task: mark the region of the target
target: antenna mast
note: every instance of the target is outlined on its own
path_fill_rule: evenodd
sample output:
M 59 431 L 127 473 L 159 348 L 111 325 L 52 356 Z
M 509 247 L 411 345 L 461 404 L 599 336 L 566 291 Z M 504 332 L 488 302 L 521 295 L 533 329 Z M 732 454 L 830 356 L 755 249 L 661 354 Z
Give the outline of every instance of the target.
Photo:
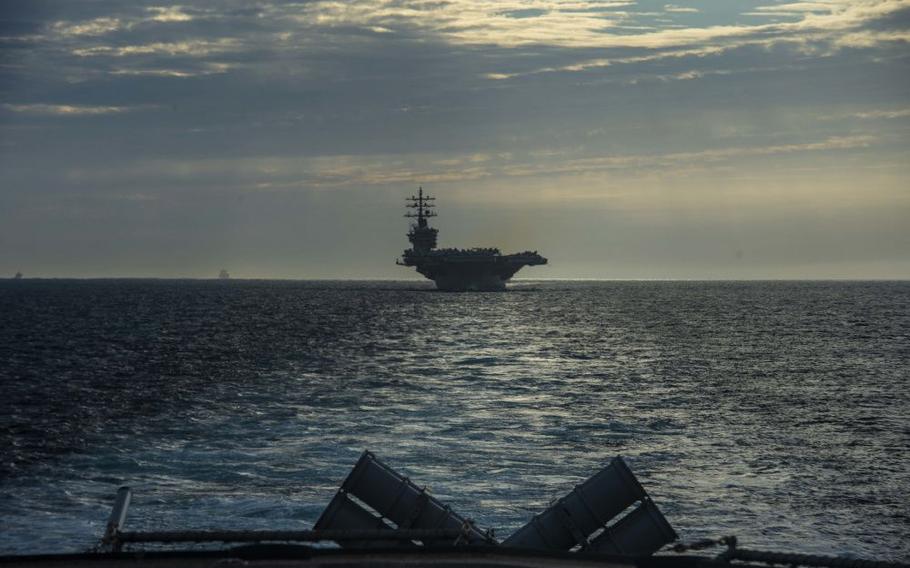
M 409 218 L 416 218 L 418 227 L 423 228 L 427 227 L 427 218 L 437 216 L 436 212 L 431 209 L 435 207 L 435 204 L 430 202 L 435 201 L 435 197 L 424 196 L 421 185 L 418 195 L 406 198 L 407 203 L 405 207 L 416 209 L 416 213 L 410 211 L 404 215 Z

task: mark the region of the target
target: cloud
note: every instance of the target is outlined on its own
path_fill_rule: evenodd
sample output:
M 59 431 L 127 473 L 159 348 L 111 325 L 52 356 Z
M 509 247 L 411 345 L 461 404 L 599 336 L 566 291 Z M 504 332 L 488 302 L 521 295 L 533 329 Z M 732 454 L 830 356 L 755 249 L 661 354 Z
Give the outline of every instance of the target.
M 221 189 L 245 191 L 317 189 L 394 185 L 435 184 L 474 181 L 491 178 L 538 178 L 542 176 L 600 174 L 610 171 L 644 175 L 664 171 L 686 170 L 728 163 L 744 158 L 867 148 L 876 143 L 878 138 L 870 135 L 834 136 L 810 142 L 772 145 L 713 148 L 698 151 L 645 154 L 622 154 L 573 157 L 573 151 L 537 152 L 521 157 L 508 153 L 468 153 L 457 155 L 437 153 L 382 154 L 369 156 L 335 155 L 304 158 L 279 156 L 230 159 L 217 158 L 198 160 L 156 160 L 136 162 L 119 168 L 109 168 L 102 171 L 73 168 L 67 175 L 68 180 L 94 184 L 108 182 L 117 186 L 126 180 L 136 181 L 148 177 L 168 179 L 175 187 L 188 180 L 207 181 Z
M 183 6 L 171 6 L 167 7 L 149 7 L 146 10 L 154 15 L 150 18 L 154 21 L 159 22 L 187 22 L 193 20 L 193 16 L 184 11 Z
M 677 5 L 671 4 L 664 4 L 664 12 L 679 13 L 699 13 L 699 9 L 692 7 L 682 7 Z
M 876 141 L 875 137 L 867 135 L 856 136 L 833 136 L 823 140 L 812 142 L 790 144 L 707 149 L 695 152 L 678 152 L 659 154 L 633 154 L 610 156 L 600 156 L 572 159 L 554 163 L 542 164 L 535 162 L 507 166 L 504 171 L 508 175 L 533 176 L 571 173 L 575 174 L 588 173 L 616 169 L 642 169 L 688 167 L 699 164 L 717 163 L 739 158 L 837 150 L 846 150 L 868 147 Z
M 744 24 L 739 17 L 723 21 L 698 19 L 711 25 L 678 25 L 667 13 L 697 13 L 699 9 L 664 3 L 663 11 L 647 12 L 631 1 L 557 0 L 465 0 L 457 2 L 434 0 L 364 0 L 356 3 L 316 0 L 302 3 L 264 2 L 252 7 L 216 10 L 206 5 L 152 5 L 92 19 L 55 22 L 52 27 L 58 41 L 51 37 L 45 48 L 62 49 L 81 58 L 110 57 L 131 60 L 105 72 L 123 76 L 190 77 L 212 72 L 154 61 L 136 66 L 132 61 L 156 56 L 200 60 L 229 54 L 237 59 L 268 58 L 262 69 L 269 69 L 268 61 L 297 57 L 308 66 L 326 54 L 371 53 L 373 42 L 410 42 L 414 45 L 445 45 L 455 48 L 504 50 L 491 56 L 478 76 L 499 81 L 534 74 L 587 71 L 619 64 L 640 64 L 695 55 L 715 55 L 748 46 L 766 49 L 787 45 L 799 54 L 829 55 L 839 50 L 897 45 L 910 41 L 910 31 L 900 28 L 878 29 L 881 23 L 910 9 L 910 0 L 837 0 L 798 2 L 752 6 L 747 13 L 759 20 Z M 665 78 L 690 71 L 661 69 L 656 73 Z M 508 51 L 520 51 L 542 57 L 509 57 Z M 214 73 L 243 66 L 235 63 Z M 787 15 L 786 21 L 773 21 L 778 15 Z M 181 24 L 178 30 L 165 24 Z M 704 70 L 702 76 L 718 73 Z
M 639 56 L 591 59 L 576 63 L 554 67 L 547 67 L 512 73 L 489 73 L 485 76 L 490 79 L 508 79 L 518 77 L 545 73 L 566 72 L 576 72 L 619 65 L 637 64 L 657 61 L 665 59 L 677 59 L 693 57 L 702 58 L 711 55 L 716 55 L 724 52 L 726 48 L 718 47 L 704 47 L 691 49 L 669 50 Z
M 780 9 L 779 13 L 796 16 L 796 21 L 693 27 L 665 27 L 656 30 L 622 34 L 612 33 L 608 30 L 589 28 L 586 33 L 580 33 L 563 43 L 563 47 L 584 48 L 598 48 L 608 50 L 645 50 L 653 52 L 647 55 L 590 58 L 557 66 L 548 66 L 514 72 L 496 70 L 485 74 L 488 79 L 500 80 L 535 74 L 557 72 L 577 72 L 626 63 L 639 64 L 644 62 L 695 55 L 716 55 L 749 46 L 770 49 L 778 45 L 790 45 L 799 53 L 808 54 L 829 55 L 844 48 L 873 48 L 910 43 L 910 29 L 877 29 L 881 24 L 910 10 L 910 0 L 868 0 L 857 2 L 832 0 L 828 2 L 804 2 L 762 7 L 748 13 L 766 18 L 772 9 Z M 500 44 L 509 40 L 499 39 Z
M 892 119 L 910 117 L 910 108 L 903 108 L 905 109 L 889 110 L 877 110 L 854 113 L 851 116 L 862 119 Z
M 134 45 L 116 46 L 93 46 L 73 49 L 72 54 L 83 57 L 104 56 L 122 57 L 138 55 L 185 55 L 199 57 L 238 50 L 243 44 L 235 38 L 219 38 L 212 40 L 192 40 L 169 42 L 158 42 Z
M 49 27 L 52 34 L 64 38 L 101 36 L 117 32 L 134 30 L 137 25 L 146 22 L 168 23 L 181 22 L 188 22 L 194 19 L 192 15 L 184 11 L 184 6 L 170 6 L 168 7 L 149 7 L 145 9 L 147 16 L 138 15 L 134 16 L 125 15 L 118 17 L 110 17 L 106 16 L 85 20 L 64 20 L 53 22 Z
M 103 17 L 80 22 L 73 22 L 59 21 L 52 24 L 51 29 L 56 33 L 64 37 L 77 36 L 97 36 L 130 27 L 118 18 Z
M 8 110 L 17 113 L 36 115 L 55 116 L 87 116 L 96 115 L 117 114 L 139 110 L 140 107 L 132 106 L 99 106 L 56 104 L 4 104 L 3 107 Z
M 827 13 L 839 7 L 842 3 L 837 0 L 832 1 L 812 2 L 794 2 L 755 7 L 752 12 L 747 12 L 748 15 L 767 15 L 784 16 L 802 15 L 809 13 Z
M 542 45 L 578 48 L 641 48 L 652 49 L 689 46 L 736 38 L 749 38 L 770 43 L 777 41 L 799 41 L 793 34 L 812 32 L 829 39 L 843 31 L 856 29 L 871 21 L 910 8 L 910 0 L 832 0 L 828 2 L 802 2 L 758 7 L 749 13 L 765 17 L 775 14 L 785 14 L 798 17 L 798 21 L 674 28 L 670 27 L 647 33 L 610 33 L 623 25 L 633 23 L 647 13 L 617 9 L 629 7 L 628 3 L 562 2 L 546 0 L 490 2 L 470 0 L 455 3 L 418 0 L 398 1 L 373 0 L 351 4 L 328 0 L 319 0 L 306 4 L 285 15 L 304 26 L 355 26 L 366 28 L 377 26 L 392 30 L 408 28 L 420 29 L 456 44 L 478 44 L 511 47 Z M 695 13 L 697 9 L 667 4 L 664 11 Z M 514 17 L 514 14 L 532 14 L 534 17 Z
M 225 63 L 206 63 L 197 68 L 174 69 L 164 68 L 115 68 L 107 72 L 111 75 L 119 76 L 140 76 L 161 77 L 184 78 L 195 77 L 227 73 L 233 67 L 229 64 Z
M 901 44 L 910 43 L 910 30 L 880 31 L 864 30 L 856 32 L 846 33 L 834 39 L 834 45 L 838 47 L 861 48 L 873 48 L 884 44 L 891 43 Z

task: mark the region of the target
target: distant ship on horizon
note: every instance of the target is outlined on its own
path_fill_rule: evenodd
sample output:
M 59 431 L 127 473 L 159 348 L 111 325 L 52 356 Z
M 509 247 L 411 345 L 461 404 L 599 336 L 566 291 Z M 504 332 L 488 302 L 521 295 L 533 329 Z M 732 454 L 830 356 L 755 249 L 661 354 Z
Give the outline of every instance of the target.
M 218 279 L 225 280 L 230 279 L 230 276 L 229 272 L 225 269 L 221 269 L 220 273 L 219 271 Z
M 417 211 L 408 211 L 405 217 L 416 219 L 407 235 L 413 247 L 406 250 L 396 264 L 413 267 L 421 274 L 434 282 L 439 290 L 450 291 L 499 291 L 505 289 L 507 281 L 519 270 L 525 266 L 544 265 L 549 261 L 534 251 L 503 255 L 498 248 L 481 248 L 459 249 L 452 248 L 436 249 L 438 230 L 429 226 L 427 219 L 438 215 L 433 211 L 435 198 L 424 195 L 421 187 L 417 196 L 408 197 L 406 207 Z
M 22 279 L 23 277 L 23 275 L 21 271 L 17 271 L 13 278 L 13 279 L 18 280 Z

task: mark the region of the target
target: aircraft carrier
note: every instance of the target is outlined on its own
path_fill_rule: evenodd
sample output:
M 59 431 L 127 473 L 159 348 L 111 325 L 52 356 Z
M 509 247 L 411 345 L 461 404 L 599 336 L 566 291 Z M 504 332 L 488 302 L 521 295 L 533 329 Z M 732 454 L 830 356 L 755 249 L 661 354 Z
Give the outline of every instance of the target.
M 435 283 L 439 290 L 450 291 L 497 291 L 505 289 L 507 281 L 522 267 L 547 264 L 547 259 L 533 251 L 504 255 L 496 248 L 480 248 L 460 249 L 448 248 L 436 249 L 438 230 L 429 226 L 428 218 L 437 216 L 435 210 L 435 198 L 424 194 L 421 187 L 417 195 L 406 198 L 409 211 L 404 217 L 416 219 L 407 235 L 412 247 L 404 251 L 402 258 L 396 263 L 403 266 L 415 267 L 418 272 Z

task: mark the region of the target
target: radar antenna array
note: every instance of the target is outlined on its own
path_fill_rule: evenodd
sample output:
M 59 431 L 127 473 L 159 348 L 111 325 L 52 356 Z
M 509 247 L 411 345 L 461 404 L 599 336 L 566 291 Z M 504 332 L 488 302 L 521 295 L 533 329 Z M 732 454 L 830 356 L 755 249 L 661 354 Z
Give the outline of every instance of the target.
M 428 196 L 424 196 L 421 185 L 417 196 L 411 196 L 405 199 L 409 202 L 405 207 L 418 209 L 416 213 L 412 212 L 405 213 L 405 217 L 423 219 L 429 217 L 433 217 L 437 216 L 437 212 L 430 210 L 436 206 L 433 202 L 437 198 Z

